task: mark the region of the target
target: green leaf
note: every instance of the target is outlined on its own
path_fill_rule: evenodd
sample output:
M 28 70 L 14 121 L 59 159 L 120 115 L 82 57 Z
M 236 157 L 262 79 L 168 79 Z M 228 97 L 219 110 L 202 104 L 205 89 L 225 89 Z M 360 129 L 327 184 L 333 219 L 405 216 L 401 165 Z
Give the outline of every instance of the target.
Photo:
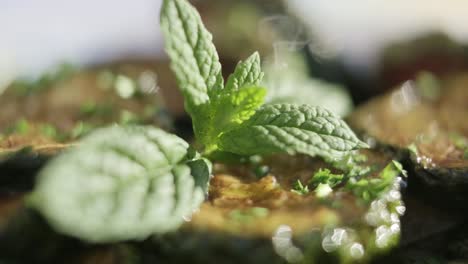
M 213 123 L 213 127 L 217 128 L 214 136 L 218 136 L 221 131 L 228 131 L 234 126 L 240 124 L 246 120 L 248 120 L 263 103 L 266 93 L 266 89 L 259 87 L 253 86 L 251 87 L 247 87 L 237 90 L 229 90 L 225 89 L 221 92 L 213 110 L 214 114 Z
M 265 101 L 269 104 L 284 103 L 307 104 L 319 106 L 331 111 L 341 117 L 345 116 L 352 110 L 353 106 L 351 96 L 343 86 L 336 83 L 330 83 L 310 76 L 310 70 L 307 65 L 307 62 L 302 54 L 288 51 L 284 54 L 280 53 L 281 63 L 279 63 L 274 59 L 262 65 L 265 73 L 262 85 L 268 89 L 268 93 Z
M 359 140 L 345 122 L 333 114 L 329 111 L 319 107 L 315 107 L 304 105 L 299 106 L 290 104 L 275 104 L 262 106 L 251 118 L 243 123 L 237 128 L 225 133 L 220 136 L 219 143 L 220 150 L 231 152 L 242 155 L 266 154 L 279 153 L 286 153 L 290 154 L 301 153 L 313 156 L 319 156 L 330 159 L 334 159 L 342 157 L 350 151 L 359 148 L 367 147 L 367 145 Z
M 143 239 L 152 234 L 163 233 L 174 230 L 184 222 L 183 217 L 190 216 L 193 210 L 199 207 L 203 200 L 212 166 L 206 161 L 198 158 L 193 153 L 189 153 L 189 146 L 185 141 L 176 136 L 155 128 L 138 126 L 128 127 L 115 126 L 96 130 L 82 140 L 79 145 L 54 159 L 40 172 L 37 184 L 29 201 L 49 222 L 58 231 L 90 242 L 108 242 L 132 239 Z
M 299 195 L 304 195 L 309 193 L 309 189 L 307 185 L 303 185 L 301 181 L 299 179 L 295 181 L 292 187 L 291 192 L 295 193 Z
M 392 185 L 394 185 L 396 177 L 401 176 L 399 175 L 406 177 L 406 172 L 403 167 L 399 162 L 392 160 L 380 173 L 378 178 L 372 178 L 368 179 L 364 178 L 358 180 L 354 178 L 350 178 L 346 185 L 346 188 L 353 191 L 354 194 L 360 197 L 365 201 L 369 202 L 380 197 L 384 193 L 391 189 Z
M 227 81 L 225 89 L 230 90 L 237 90 L 245 86 L 258 86 L 262 80 L 264 74 L 261 70 L 260 59 L 258 52 L 254 52 L 249 58 L 247 58 L 245 62 L 240 61 L 236 67 L 234 73 L 230 75 Z
M 308 183 L 308 185 L 312 185 L 312 186 L 316 187 L 320 184 L 326 184 L 330 187 L 332 188 L 336 186 L 342 182 L 344 178 L 344 174 L 334 174 L 328 169 L 319 169 L 313 176 Z
M 223 88 L 223 81 L 220 62 L 214 45 L 212 42 L 212 35 L 206 30 L 196 9 L 185 0 L 164 0 L 161 12 L 161 26 L 165 39 L 166 50 L 171 60 L 171 66 L 176 76 L 180 88 L 184 96 L 186 109 L 193 119 L 195 133 L 197 138 L 201 138 L 207 129 L 205 122 L 210 119 L 209 107 L 210 95 L 217 92 Z
M 211 163 L 208 159 L 202 158 L 188 162 L 188 164 L 191 170 L 196 182 L 196 185 L 202 187 L 204 192 L 208 193 L 209 182 L 209 178 L 211 174 L 212 176 L 212 165 Z

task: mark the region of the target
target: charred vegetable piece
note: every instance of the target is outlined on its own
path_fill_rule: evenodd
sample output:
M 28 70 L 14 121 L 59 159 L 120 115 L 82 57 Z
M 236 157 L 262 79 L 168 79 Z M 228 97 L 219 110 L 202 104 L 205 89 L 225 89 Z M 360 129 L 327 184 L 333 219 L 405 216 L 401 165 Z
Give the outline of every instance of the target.
M 400 87 L 385 95 L 374 99 L 357 109 L 349 118 L 350 125 L 357 130 L 368 136 L 371 143 L 376 142 L 382 146 L 390 146 L 408 159 L 414 172 L 416 187 L 425 188 L 428 193 L 437 192 L 439 201 L 455 201 L 443 206 L 464 205 L 468 200 L 465 194 L 468 189 L 468 159 L 467 153 L 468 123 L 466 119 L 468 112 L 468 94 L 466 87 L 468 80 L 468 73 L 449 76 L 441 80 L 437 80 L 437 84 L 428 80 L 427 72 L 417 78 L 415 82 L 406 82 Z M 433 86 L 440 91 L 435 94 L 439 96 L 427 96 L 427 85 Z M 430 91 L 435 89 L 431 86 Z

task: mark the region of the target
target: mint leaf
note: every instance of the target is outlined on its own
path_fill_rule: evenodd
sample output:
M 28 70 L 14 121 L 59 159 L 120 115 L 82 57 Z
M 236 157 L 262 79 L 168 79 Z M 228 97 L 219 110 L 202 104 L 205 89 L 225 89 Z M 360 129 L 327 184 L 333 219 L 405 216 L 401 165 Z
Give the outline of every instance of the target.
M 368 146 L 359 140 L 345 122 L 330 112 L 322 108 L 305 105 L 298 106 L 290 104 L 276 104 L 262 106 L 251 118 L 243 123 L 237 128 L 222 134 L 219 139 L 219 149 L 237 154 L 244 155 L 281 153 L 295 154 L 301 153 L 313 156 L 317 155 L 329 159 L 335 159 L 343 156 L 350 151 L 359 148 Z
M 220 62 L 214 45 L 212 42 L 212 35 L 206 30 L 196 9 L 184 0 L 164 0 L 161 12 L 161 26 L 165 39 L 166 50 L 171 60 L 171 67 L 175 74 L 180 88 L 184 96 L 186 109 L 192 118 L 195 132 L 197 138 L 202 138 L 208 129 L 206 124 L 210 117 L 210 113 L 208 107 L 211 94 L 216 93 L 223 88 L 223 81 Z
M 241 88 L 245 86 L 258 86 L 263 78 L 263 72 L 261 71 L 260 58 L 258 52 L 254 52 L 249 58 L 247 58 L 245 62 L 240 61 L 236 67 L 234 73 L 230 75 L 227 81 L 225 89 L 230 90 L 236 90 Z
M 210 138 L 213 141 L 222 132 L 226 131 L 248 119 L 255 113 L 255 110 L 263 104 L 266 93 L 266 89 L 257 86 L 261 81 L 263 74 L 261 70 L 259 53 L 255 52 L 244 62 L 239 62 L 233 74 L 229 76 L 225 89 L 218 92 L 213 99 L 214 102 L 212 108 L 213 124 L 210 126 L 218 128 L 213 130 L 212 134 Z
M 202 204 L 212 166 L 206 161 L 190 153 L 188 144 L 184 140 L 158 129 L 149 127 L 121 127 L 115 126 L 96 130 L 82 140 L 76 148 L 71 149 L 54 159 L 40 172 L 35 190 L 30 197 L 31 205 L 39 211 L 55 229 L 63 233 L 91 242 L 108 242 L 132 239 L 143 239 L 152 234 L 172 231 L 182 224 L 184 216 L 188 216 Z
M 219 130 L 226 131 L 230 129 L 234 125 L 240 124 L 246 120 L 248 120 L 263 103 L 266 93 L 266 89 L 259 87 L 251 86 L 253 87 L 245 87 L 239 90 L 232 90 L 232 91 L 225 89 L 221 92 L 217 101 L 216 102 L 216 107 L 213 121 L 213 126 L 218 127 L 217 133 L 221 133 Z

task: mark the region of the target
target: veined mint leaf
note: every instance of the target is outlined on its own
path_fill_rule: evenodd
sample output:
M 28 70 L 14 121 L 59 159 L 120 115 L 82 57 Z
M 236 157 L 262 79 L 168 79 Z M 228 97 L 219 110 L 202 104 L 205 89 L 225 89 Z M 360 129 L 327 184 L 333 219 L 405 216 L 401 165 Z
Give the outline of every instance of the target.
M 164 0 L 161 12 L 161 26 L 165 39 L 166 50 L 171 60 L 171 66 L 176 76 L 180 88 L 184 96 L 186 109 L 193 119 L 195 133 L 198 138 L 202 138 L 207 128 L 205 124 L 210 118 L 210 114 L 208 106 L 210 99 L 210 95 L 217 92 L 223 88 L 223 80 L 218 55 L 212 40 L 212 35 L 206 30 L 196 9 L 185 0 Z
M 218 136 L 223 132 L 228 131 L 251 117 L 255 112 L 255 110 L 263 104 L 266 93 L 266 89 L 257 86 L 260 82 L 263 76 L 260 66 L 260 55 L 256 52 L 244 62 L 240 62 L 237 66 L 233 74 L 231 74 L 225 88 L 212 95 L 210 109 L 212 120 L 205 120 L 205 123 L 210 122 L 207 126 L 208 128 L 203 136 L 201 141 L 211 150 L 216 148 L 215 143 Z
M 235 69 L 234 73 L 230 75 L 227 81 L 225 89 L 230 90 L 236 90 L 241 88 L 245 86 L 258 86 L 262 79 L 264 74 L 261 70 L 260 59 L 258 52 L 255 52 L 248 58 L 243 62 L 239 62 Z
M 234 125 L 240 124 L 251 117 L 259 107 L 263 104 L 266 93 L 266 89 L 260 87 L 252 86 L 250 87 L 244 87 L 238 90 L 230 90 L 226 89 L 222 90 L 215 104 L 213 123 L 213 126 L 218 128 L 218 134 L 222 131 L 227 131 Z
M 151 234 L 168 232 L 175 229 L 183 223 L 183 217 L 188 216 L 202 203 L 211 171 L 211 165 L 207 161 L 198 158 L 193 153 L 188 153 L 189 146 L 184 140 L 158 129 L 149 127 L 121 127 L 116 126 L 97 130 L 84 139 L 76 148 L 67 151 L 50 162 L 40 173 L 36 187 L 30 198 L 31 205 L 39 211 L 57 231 L 91 242 L 107 242 L 132 239 L 143 239 Z
M 359 148 L 368 146 L 359 140 L 345 122 L 333 114 L 329 111 L 319 107 L 314 107 L 306 105 L 278 104 L 262 106 L 251 118 L 240 125 L 240 127 L 227 132 L 221 135 L 219 141 L 219 146 L 220 150 L 231 152 L 243 155 L 265 154 L 280 153 L 280 152 L 292 154 L 299 153 L 307 154 L 313 156 L 317 155 L 326 158 L 333 159 L 341 157 L 350 151 Z

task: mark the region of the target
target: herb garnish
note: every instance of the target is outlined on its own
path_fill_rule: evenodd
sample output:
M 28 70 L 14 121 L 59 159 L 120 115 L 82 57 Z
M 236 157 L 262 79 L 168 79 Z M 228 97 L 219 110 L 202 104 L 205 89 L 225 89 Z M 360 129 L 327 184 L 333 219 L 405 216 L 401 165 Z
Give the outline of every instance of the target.
M 262 80 L 263 74 L 260 68 L 260 60 L 257 52 L 252 55 L 243 62 L 239 63 L 224 87 L 218 55 L 212 41 L 212 36 L 204 27 L 197 11 L 186 0 L 165 0 L 163 4 L 161 15 L 161 26 L 165 37 L 167 53 L 171 59 L 171 66 L 176 75 L 179 86 L 184 95 L 186 109 L 192 118 L 196 138 L 204 147 L 206 152 L 223 151 L 243 155 L 282 153 L 294 154 L 299 153 L 333 159 L 341 157 L 349 151 L 368 146 L 361 142 L 341 119 L 323 108 L 306 105 L 276 104 L 262 106 L 265 95 L 265 89 L 258 86 Z
M 331 191 L 333 187 L 334 187 L 342 182 L 344 178 L 344 174 L 334 174 L 328 169 L 319 169 L 305 185 L 299 180 L 296 181 L 293 186 L 292 192 L 300 195 L 304 195 L 309 193 L 309 185 L 313 188 L 318 198 L 319 197 L 324 197 L 328 195 Z
M 38 209 L 55 228 L 64 233 L 92 242 L 104 242 L 133 239 L 142 239 L 152 234 L 168 232 L 177 228 L 202 202 L 207 189 L 211 172 L 211 163 L 199 154 L 180 138 L 155 128 L 140 126 L 116 126 L 95 130 L 82 140 L 79 146 L 57 157 L 40 172 L 37 185 L 30 199 L 31 205 Z M 307 105 L 277 104 L 262 106 L 266 90 L 258 86 L 263 76 L 258 52 L 239 63 L 224 85 L 218 55 L 213 44 L 211 35 L 205 28 L 196 10 L 185 0 L 164 0 L 161 12 L 161 25 L 166 41 L 166 48 L 180 88 L 184 96 L 186 110 L 192 119 L 196 138 L 202 147 L 200 152 L 206 157 L 215 152 L 231 155 L 264 155 L 276 153 L 301 153 L 333 160 L 346 156 L 350 151 L 366 146 L 339 117 L 324 109 Z
M 293 187 L 290 191 L 299 195 L 304 195 L 309 193 L 309 190 L 308 185 L 301 184 L 303 183 L 299 179 L 294 182 Z
M 391 161 L 383 170 L 379 175 L 379 177 L 370 179 L 362 178 L 358 180 L 355 178 L 350 178 L 346 185 L 346 188 L 352 191 L 356 195 L 364 200 L 364 201 L 369 202 L 379 197 L 381 193 L 382 193 L 390 189 L 394 181 L 397 176 L 401 175 L 406 177 L 408 175 L 400 163 L 394 160 Z
M 345 175 L 341 174 L 334 174 L 328 169 L 319 169 L 314 175 L 309 182 L 309 185 L 316 186 L 320 184 L 327 184 L 332 188 L 341 183 Z

